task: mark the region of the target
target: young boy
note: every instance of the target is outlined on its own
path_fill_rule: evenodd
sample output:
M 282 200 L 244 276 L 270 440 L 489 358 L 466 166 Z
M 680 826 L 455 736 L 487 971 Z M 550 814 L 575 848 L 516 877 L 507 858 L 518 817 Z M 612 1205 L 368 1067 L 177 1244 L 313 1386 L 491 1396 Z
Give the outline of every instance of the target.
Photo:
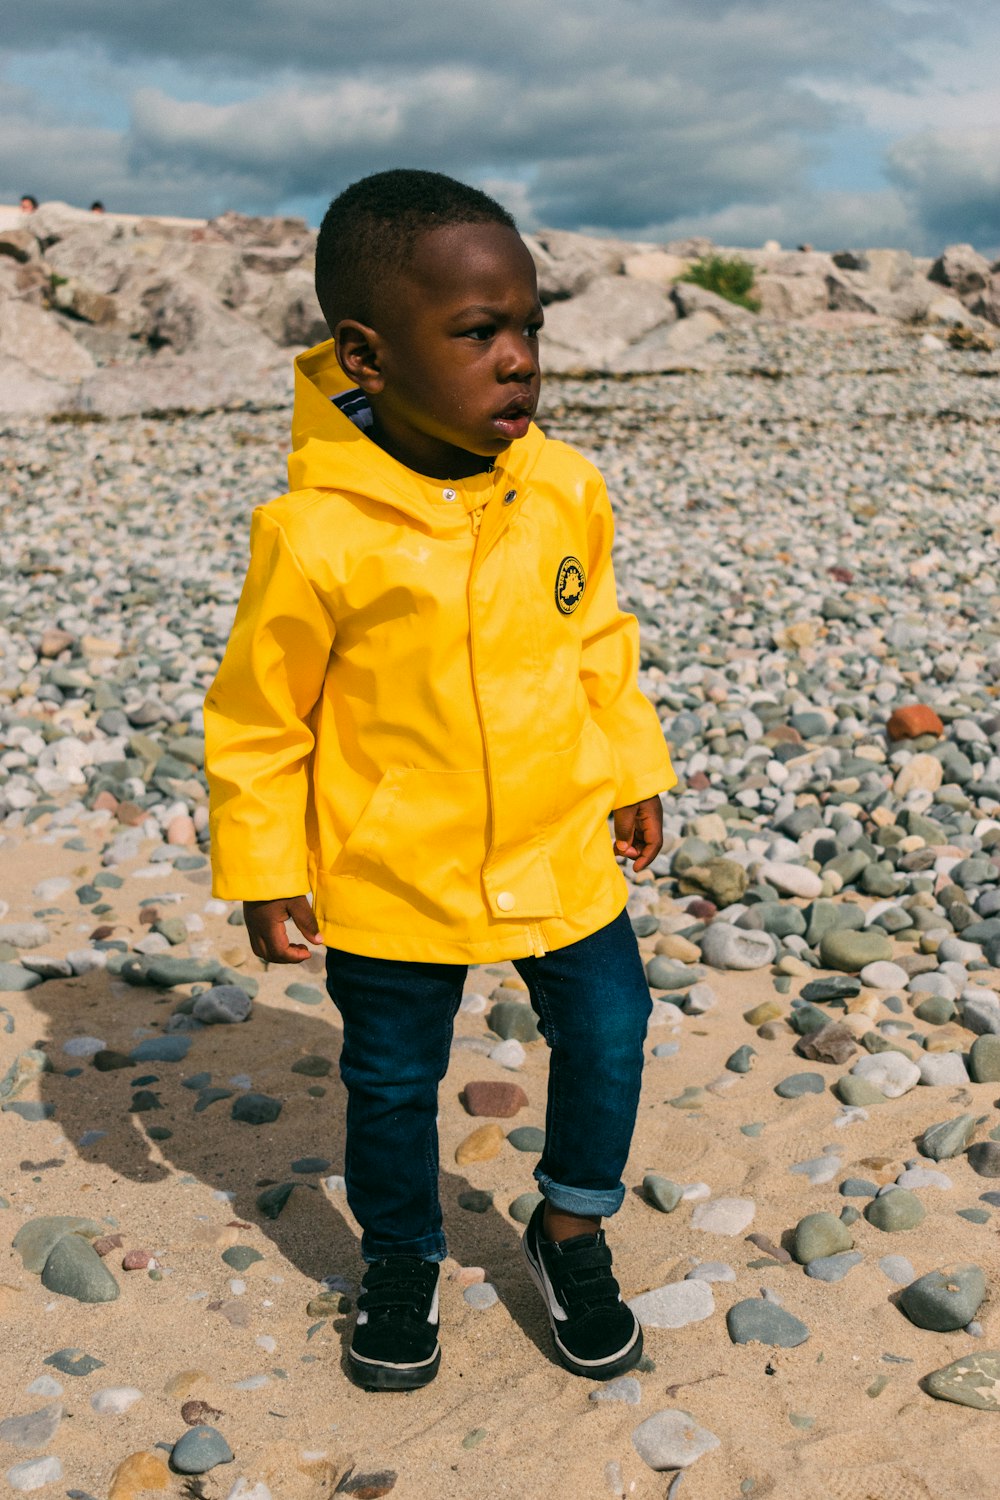
M 611 563 L 612 519 L 604 484 L 591 464 L 532 425 L 540 385 L 538 336 L 542 321 L 533 263 L 507 211 L 485 195 L 437 173 L 392 170 L 357 182 L 330 205 L 317 243 L 317 294 L 334 339 L 298 357 L 289 494 L 254 512 L 249 570 L 226 655 L 205 703 L 215 894 L 242 901 L 253 951 L 266 962 L 300 963 L 310 950 L 285 936 L 289 918 L 309 942 L 327 944 L 328 990 L 344 1021 L 340 1071 L 347 1090 L 346 1185 L 367 1266 L 348 1360 L 353 1377 L 367 1389 L 411 1389 L 431 1381 L 438 1368 L 438 1276 L 446 1251 L 438 1193 L 437 1100 L 468 965 L 515 961 L 551 1052 L 545 1144 L 535 1175 L 544 1197 L 523 1237 L 528 1269 L 544 1299 L 560 1361 L 578 1375 L 610 1379 L 639 1360 L 642 1332 L 620 1295 L 600 1221 L 617 1210 L 637 1104 L 650 1001 L 614 853 L 645 869 L 662 847 L 661 792 L 676 781 L 655 712 L 637 689 L 637 623 L 618 609 Z

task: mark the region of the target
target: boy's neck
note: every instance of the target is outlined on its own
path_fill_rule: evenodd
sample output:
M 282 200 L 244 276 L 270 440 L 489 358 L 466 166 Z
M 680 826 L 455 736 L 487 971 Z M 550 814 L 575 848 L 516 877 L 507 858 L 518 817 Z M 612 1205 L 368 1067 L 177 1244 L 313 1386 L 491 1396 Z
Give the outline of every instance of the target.
M 366 433 L 377 445 L 406 467 L 426 478 L 447 481 L 460 480 L 494 470 L 495 459 L 455 447 L 448 447 L 438 455 L 428 452 L 418 452 L 386 433 L 373 407 L 373 423 Z

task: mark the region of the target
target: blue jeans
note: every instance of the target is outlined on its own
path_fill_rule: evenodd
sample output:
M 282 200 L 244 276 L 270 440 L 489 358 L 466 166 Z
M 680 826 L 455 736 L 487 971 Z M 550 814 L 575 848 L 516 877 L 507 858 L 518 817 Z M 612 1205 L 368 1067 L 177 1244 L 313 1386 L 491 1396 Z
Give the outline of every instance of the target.
M 447 1254 L 440 1207 L 437 1119 L 437 1091 L 448 1065 L 454 1018 L 461 1002 L 466 966 L 376 959 L 329 948 L 327 955 L 327 988 L 344 1021 L 340 1070 L 347 1092 L 345 1172 L 348 1202 L 363 1231 L 361 1253 L 368 1262 L 396 1253 L 440 1261 Z M 603 1216 L 616 1212 L 624 1197 L 623 1173 L 635 1120 L 651 1001 L 632 927 L 624 912 L 605 928 L 560 950 L 515 961 L 551 1052 L 544 1150 L 533 1175 L 552 1207 L 580 1215 Z

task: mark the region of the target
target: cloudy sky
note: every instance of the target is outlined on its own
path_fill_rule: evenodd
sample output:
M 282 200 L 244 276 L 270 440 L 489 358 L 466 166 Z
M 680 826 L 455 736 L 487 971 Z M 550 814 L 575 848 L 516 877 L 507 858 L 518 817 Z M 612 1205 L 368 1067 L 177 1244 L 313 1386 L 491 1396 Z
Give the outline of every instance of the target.
M 484 185 L 508 203 L 524 227 L 559 226 L 659 239 L 704 232 L 720 243 L 753 245 L 769 238 L 827 248 L 893 243 L 927 254 L 954 240 L 1000 248 L 1000 3 L 996 0 L 609 0 L 433 0 L 420 6 L 409 0 L 108 0 L 7 0 L 0 44 L 0 201 L 14 202 L 23 192 L 85 204 L 99 196 L 112 209 L 208 216 L 230 207 L 254 213 L 299 212 L 317 223 L 329 198 L 358 176 L 393 165 L 431 167 Z

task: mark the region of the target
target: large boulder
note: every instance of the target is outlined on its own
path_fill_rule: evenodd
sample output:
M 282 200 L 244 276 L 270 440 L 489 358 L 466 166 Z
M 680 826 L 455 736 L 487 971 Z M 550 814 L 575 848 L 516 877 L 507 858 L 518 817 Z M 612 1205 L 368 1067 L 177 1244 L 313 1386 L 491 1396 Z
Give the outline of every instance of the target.
M 929 273 L 930 280 L 950 288 L 963 300 L 985 289 L 989 285 L 991 271 L 990 263 L 970 245 L 965 243 L 948 246 L 934 262 Z
M 714 336 L 723 332 L 725 326 L 711 311 L 697 311 L 675 322 L 659 324 L 611 360 L 613 374 L 628 375 L 681 372 L 704 368 L 721 355 L 722 349 L 718 340 L 713 344 L 709 342 Z
M 680 315 L 686 319 L 700 312 L 710 312 L 723 326 L 746 325 L 753 322 L 754 314 L 747 309 L 705 288 L 693 283 L 678 282 L 673 287 L 671 297 Z
M 759 299 L 761 317 L 779 320 L 789 320 L 803 318 L 827 308 L 827 287 L 825 277 L 813 275 L 781 275 L 763 274 L 756 279 L 753 294 Z
M 289 249 L 297 247 L 299 254 L 313 253 L 318 234 L 302 218 L 291 216 L 256 217 L 229 211 L 207 222 L 206 231 L 243 250 L 254 248 Z
M 846 250 L 835 253 L 832 257 L 833 262 L 838 268 L 861 273 L 874 286 L 890 292 L 897 291 L 917 274 L 917 265 L 912 255 L 904 250 L 874 248 L 863 250 Z
M 623 263 L 624 274 L 634 279 L 652 282 L 661 287 L 668 289 L 691 268 L 692 261 L 652 247 L 648 250 L 637 252 L 626 257 Z
M 304 270 L 291 270 L 286 275 L 269 280 L 264 298 L 254 312 L 254 321 L 276 345 L 302 348 L 309 347 L 331 337 L 316 297 L 313 276 Z
M 554 374 L 615 370 L 627 348 L 657 328 L 677 321 L 677 310 L 664 290 L 654 283 L 616 275 L 603 275 L 591 281 L 584 291 L 570 300 L 557 302 L 547 309 L 542 348 L 543 369 Z
M 58 317 L 40 307 L 21 300 L 9 300 L 0 304 L 0 355 L 18 362 L 39 376 L 68 385 L 93 373 L 96 364 L 91 354 L 77 342 Z
M 621 274 L 627 257 L 638 248 L 625 242 L 580 235 L 566 231 L 542 230 L 534 234 L 525 234 L 523 238 L 535 262 L 541 301 L 546 304 L 577 296 L 596 279 Z
M 991 273 L 987 285 L 968 302 L 969 309 L 972 313 L 994 324 L 1000 325 L 1000 272 L 995 270 Z

